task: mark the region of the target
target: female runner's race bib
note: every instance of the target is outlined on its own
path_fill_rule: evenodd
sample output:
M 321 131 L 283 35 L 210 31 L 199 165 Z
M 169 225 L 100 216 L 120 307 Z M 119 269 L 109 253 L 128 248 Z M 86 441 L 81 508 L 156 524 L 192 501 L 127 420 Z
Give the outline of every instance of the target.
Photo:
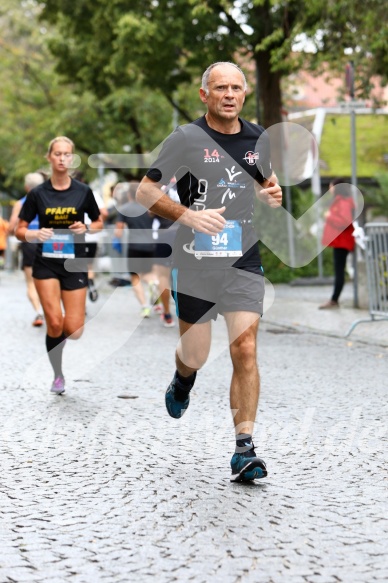
M 42 257 L 55 258 L 66 259 L 71 258 L 75 258 L 74 241 L 74 236 L 71 234 L 62 234 L 64 235 L 55 234 L 52 238 L 47 241 L 43 242 L 42 253 Z
M 235 257 L 242 256 L 242 228 L 240 222 L 235 220 L 227 221 L 223 230 L 215 235 L 209 235 L 195 231 L 195 257 Z

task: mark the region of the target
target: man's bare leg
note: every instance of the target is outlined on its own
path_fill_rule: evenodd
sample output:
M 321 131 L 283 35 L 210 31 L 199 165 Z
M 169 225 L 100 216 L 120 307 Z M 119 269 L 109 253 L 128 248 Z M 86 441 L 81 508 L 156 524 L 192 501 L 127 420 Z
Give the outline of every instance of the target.
M 230 390 L 230 403 L 234 416 L 236 434 L 246 433 L 252 435 L 257 411 L 260 387 L 260 380 L 257 362 L 257 336 L 259 321 L 259 315 L 252 312 L 231 312 L 224 314 L 228 329 L 231 356 L 233 367 L 233 372 Z
M 254 428 L 260 391 L 260 379 L 257 361 L 257 336 L 259 321 L 259 315 L 252 312 L 232 312 L 224 314 L 228 329 L 231 356 L 233 367 L 233 372 L 230 390 L 230 404 L 234 420 L 236 439 L 236 451 L 231 460 L 232 474 L 231 481 L 248 481 L 266 476 L 267 472 L 263 460 L 256 457 L 252 440 L 252 436 Z
M 211 342 L 211 322 L 196 324 L 191 324 L 179 319 L 179 326 L 180 338 L 176 353 L 176 363 L 178 372 L 183 376 L 189 376 L 201 368 L 205 363 L 209 355 Z
M 210 350 L 211 338 L 211 323 L 191 324 L 179 319 L 180 338 L 176 353 L 176 371 L 173 379 L 166 392 L 166 408 L 171 417 L 180 418 L 186 410 L 189 404 L 190 398 L 189 393 L 194 384 L 197 370 L 201 368 L 206 361 Z

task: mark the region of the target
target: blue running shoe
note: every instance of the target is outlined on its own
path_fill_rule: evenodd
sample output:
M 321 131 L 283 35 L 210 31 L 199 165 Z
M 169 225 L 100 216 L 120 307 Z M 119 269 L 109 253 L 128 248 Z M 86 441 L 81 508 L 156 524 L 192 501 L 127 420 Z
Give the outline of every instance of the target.
M 168 387 L 165 394 L 165 402 L 167 410 L 170 416 L 177 419 L 182 417 L 189 405 L 190 400 L 190 396 L 189 392 L 194 384 L 190 387 L 185 387 L 181 384 L 179 382 L 175 373 L 172 381 Z M 195 376 L 194 379 L 195 382 Z
M 266 477 L 267 475 L 267 469 L 264 461 L 256 456 L 254 449 L 252 449 L 243 453 L 236 453 L 232 456 L 231 463 L 232 475 L 229 481 L 236 482 L 246 482 Z

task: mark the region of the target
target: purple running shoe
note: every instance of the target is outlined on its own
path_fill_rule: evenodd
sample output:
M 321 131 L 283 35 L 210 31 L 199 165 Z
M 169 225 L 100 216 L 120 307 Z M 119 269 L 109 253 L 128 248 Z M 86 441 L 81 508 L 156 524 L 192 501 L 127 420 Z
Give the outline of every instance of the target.
M 60 395 L 65 392 L 65 381 L 63 377 L 59 376 L 54 379 L 54 380 L 51 387 L 50 392 Z

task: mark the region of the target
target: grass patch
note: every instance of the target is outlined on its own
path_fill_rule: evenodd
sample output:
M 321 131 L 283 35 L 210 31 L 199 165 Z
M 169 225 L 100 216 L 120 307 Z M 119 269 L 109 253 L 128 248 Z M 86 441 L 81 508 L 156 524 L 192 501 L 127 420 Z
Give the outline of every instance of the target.
M 357 176 L 372 177 L 387 170 L 387 165 L 382 156 L 388 153 L 387 137 L 388 133 L 388 115 L 372 115 L 356 114 L 357 170 Z M 349 114 L 327 114 L 325 120 L 320 147 L 320 158 L 325 165 L 321 170 L 321 176 L 351 176 L 351 145 L 350 141 L 351 131 Z

